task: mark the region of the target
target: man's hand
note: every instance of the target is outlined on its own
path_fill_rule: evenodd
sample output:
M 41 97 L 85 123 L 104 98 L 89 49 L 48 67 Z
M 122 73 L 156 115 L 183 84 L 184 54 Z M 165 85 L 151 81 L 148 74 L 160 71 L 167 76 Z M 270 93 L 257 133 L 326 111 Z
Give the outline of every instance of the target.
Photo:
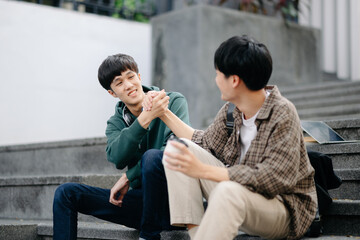
M 155 107 L 160 105 L 165 101 L 169 99 L 170 98 L 166 95 L 165 90 L 160 90 L 162 91 L 150 91 L 146 94 L 144 99 L 142 105 L 144 111 L 149 111 L 153 110 L 153 106 L 155 109 Z
M 163 116 L 168 108 L 169 100 L 170 98 L 166 94 L 164 90 L 151 94 L 147 94 L 143 102 L 151 102 L 151 107 L 144 107 L 148 109 L 150 108 L 150 110 L 144 111 L 139 115 L 138 119 L 139 123 L 142 127 L 146 129 L 150 124 L 153 119 Z M 157 95 L 153 97 L 152 96 L 152 95 Z
M 144 111 L 151 111 L 153 98 L 157 96 L 159 93 L 159 91 L 148 91 L 146 94 L 144 99 L 142 105 Z
M 109 202 L 117 206 L 121 207 L 123 198 L 128 191 L 129 187 L 129 181 L 127 178 L 126 174 L 123 174 L 122 176 L 112 188 L 110 192 L 110 197 Z
M 154 118 L 162 116 L 168 108 L 169 101 L 170 97 L 166 95 L 166 94 L 165 90 L 161 90 L 157 95 L 153 97 L 152 102 L 151 110 L 149 111 L 154 117 Z
M 166 148 L 164 153 L 165 157 L 166 164 L 165 165 L 166 167 L 172 170 L 181 172 L 191 177 L 196 178 L 206 178 L 203 174 L 206 167 L 207 166 L 198 159 L 196 157 L 184 144 L 174 141 L 169 141 L 171 142 L 167 143 L 172 145 L 179 150 L 179 153 L 172 152 L 168 152 L 167 153 Z
M 172 170 L 184 173 L 186 175 L 194 178 L 211 180 L 217 182 L 226 181 L 230 180 L 228 171 L 225 167 L 221 167 L 209 165 L 202 162 L 183 144 L 175 141 L 171 141 L 167 144 L 171 144 L 179 151 L 178 153 L 174 152 L 168 152 L 165 147 L 164 158 L 165 162 L 164 166 Z

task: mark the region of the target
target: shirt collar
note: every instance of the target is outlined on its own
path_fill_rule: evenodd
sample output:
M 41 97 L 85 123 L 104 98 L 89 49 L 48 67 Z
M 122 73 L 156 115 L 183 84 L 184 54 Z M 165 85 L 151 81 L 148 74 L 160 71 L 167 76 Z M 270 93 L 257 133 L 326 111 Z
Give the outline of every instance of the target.
M 266 85 L 265 90 L 269 92 L 270 94 L 265 100 L 262 106 L 259 111 L 258 115 L 257 115 L 256 119 L 263 120 L 269 118 L 270 114 L 272 110 L 272 106 L 274 106 L 274 103 L 281 95 L 279 91 L 277 86 L 273 85 L 275 86 L 267 86 Z M 234 112 L 234 117 L 235 119 L 239 119 L 241 122 L 239 123 L 242 123 L 242 119 L 240 110 L 239 109 L 235 107 Z
M 272 110 L 272 106 L 274 106 L 274 103 L 281 95 L 279 91 L 277 86 L 266 86 L 265 89 L 266 91 L 270 92 L 270 94 L 265 100 L 263 104 L 257 117 L 257 119 L 263 120 L 269 118 L 270 114 Z

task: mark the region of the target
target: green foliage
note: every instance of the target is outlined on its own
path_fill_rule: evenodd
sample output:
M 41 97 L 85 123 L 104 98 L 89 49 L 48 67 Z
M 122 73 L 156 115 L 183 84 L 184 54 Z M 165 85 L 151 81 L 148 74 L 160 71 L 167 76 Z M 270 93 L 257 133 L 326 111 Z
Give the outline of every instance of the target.
M 151 13 L 150 14 L 146 14 L 146 13 L 147 12 L 143 11 L 146 7 L 147 6 L 151 6 L 153 9 L 152 2 L 153 1 L 145 0 L 115 0 L 115 11 L 112 15 L 112 17 L 126 19 L 134 20 L 140 22 L 149 22 L 149 20 Z
M 297 22 L 298 20 L 299 10 L 298 6 L 300 0 L 240 0 L 239 3 L 238 9 L 242 11 L 253 12 L 251 13 L 261 14 L 269 16 L 276 16 L 279 11 L 284 20 L 286 25 L 288 21 Z M 222 0 L 219 3 L 220 6 L 228 0 Z

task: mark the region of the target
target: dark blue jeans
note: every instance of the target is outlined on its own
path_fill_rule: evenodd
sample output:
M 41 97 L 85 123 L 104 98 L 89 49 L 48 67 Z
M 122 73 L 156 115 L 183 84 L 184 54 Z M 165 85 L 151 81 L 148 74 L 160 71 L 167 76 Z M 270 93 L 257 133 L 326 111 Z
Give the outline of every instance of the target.
M 122 207 L 115 206 L 109 202 L 110 189 L 104 189 L 76 183 L 68 183 L 60 185 L 55 192 L 53 206 L 54 240 L 72 240 L 77 238 L 77 218 L 78 212 L 84 214 L 91 215 L 104 220 L 123 225 L 140 230 L 140 237 L 147 239 L 160 239 L 160 232 L 163 230 L 169 230 L 182 229 L 170 226 L 170 220 L 166 179 L 163 166 L 161 162 L 163 151 L 153 149 L 146 151 L 142 158 L 142 185 L 141 189 L 132 189 L 124 196 Z

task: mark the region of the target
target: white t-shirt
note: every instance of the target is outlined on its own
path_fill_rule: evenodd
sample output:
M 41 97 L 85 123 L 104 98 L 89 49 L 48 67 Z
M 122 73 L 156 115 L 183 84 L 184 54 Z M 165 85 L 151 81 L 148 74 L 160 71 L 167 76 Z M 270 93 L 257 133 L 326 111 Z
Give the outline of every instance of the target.
M 242 114 L 242 123 L 243 123 L 240 129 L 240 139 L 241 147 L 240 162 L 242 161 L 246 154 L 251 144 L 252 140 L 256 137 L 257 133 L 257 128 L 255 124 L 255 122 L 256 118 L 260 111 L 260 109 L 252 118 L 248 119 L 244 119 L 244 114 Z M 266 91 L 266 99 L 270 94 L 271 93 L 267 92 Z

